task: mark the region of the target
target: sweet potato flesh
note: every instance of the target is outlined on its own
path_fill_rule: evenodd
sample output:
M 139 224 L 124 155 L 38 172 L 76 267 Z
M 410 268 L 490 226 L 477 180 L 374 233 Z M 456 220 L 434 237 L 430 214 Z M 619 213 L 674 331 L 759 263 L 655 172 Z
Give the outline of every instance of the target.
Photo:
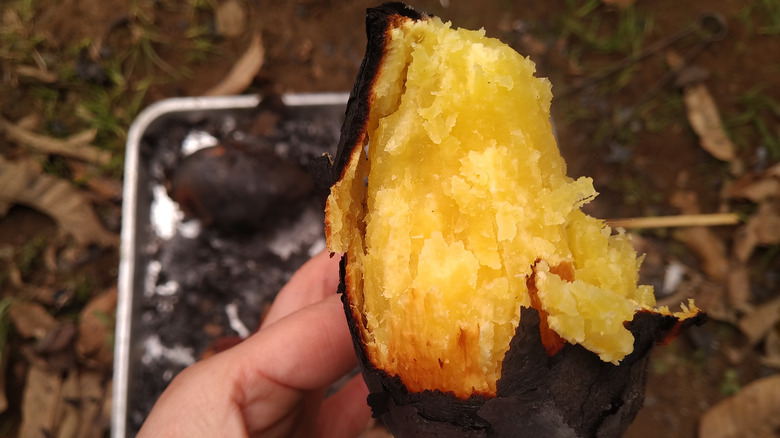
M 616 363 L 633 350 L 633 336 L 624 326 L 637 309 L 654 306 L 652 288 L 637 285 L 638 259 L 625 234 L 613 234 L 601 221 L 583 214 L 579 208 L 596 195 L 590 178 L 568 178 L 549 123 L 551 88 L 547 80 L 534 77 L 535 64 L 481 31 L 456 30 L 435 18 L 406 21 L 389 31 L 386 57 L 373 87 L 372 105 L 363 145 L 356 150 L 327 201 L 329 250 L 348 253 L 347 284 L 354 313 L 360 315 L 363 340 L 373 365 L 401 378 L 410 391 L 437 389 L 465 397 L 474 394 L 494 394 L 505 354 L 518 325 L 521 306 L 532 306 L 531 292 L 550 329 L 563 340 L 586 347 L 606 361 Z

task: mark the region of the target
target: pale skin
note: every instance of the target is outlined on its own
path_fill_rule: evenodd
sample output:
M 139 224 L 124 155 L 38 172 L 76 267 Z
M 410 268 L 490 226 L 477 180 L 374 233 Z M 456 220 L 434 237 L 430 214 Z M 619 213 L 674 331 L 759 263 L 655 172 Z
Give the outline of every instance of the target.
M 338 392 L 326 398 L 327 388 L 355 368 L 356 360 L 340 297 L 335 294 L 338 282 L 338 259 L 322 252 L 306 263 L 280 292 L 264 320 L 259 331 L 236 346 L 190 366 L 176 377 L 158 400 L 137 437 L 355 437 L 363 430 L 371 414 L 365 400 L 368 392 L 359 374 L 349 380 Z

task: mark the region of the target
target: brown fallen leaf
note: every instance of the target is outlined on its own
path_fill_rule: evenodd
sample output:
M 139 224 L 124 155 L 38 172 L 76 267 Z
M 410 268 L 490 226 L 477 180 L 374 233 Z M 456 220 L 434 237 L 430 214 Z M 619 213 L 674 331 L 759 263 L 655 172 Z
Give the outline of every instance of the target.
M 117 288 L 113 287 L 106 292 L 93 298 L 83 309 L 79 318 L 78 335 L 76 343 L 76 350 L 81 359 L 92 366 L 105 367 L 110 367 L 113 361 L 113 345 L 110 338 L 114 331 L 115 323 L 115 313 L 117 301 Z
M 73 367 L 68 373 L 64 381 L 58 406 L 56 420 L 57 431 L 56 438 L 76 438 L 80 424 L 80 411 L 79 407 L 81 399 L 81 390 L 79 372 L 77 368 Z
M 700 262 L 702 270 L 711 278 L 719 280 L 725 279 L 728 272 L 729 264 L 725 244 L 709 228 L 701 226 L 693 226 L 680 229 L 674 233 L 674 237 L 685 244 L 696 255 Z M 670 198 L 670 203 L 681 210 L 684 215 L 696 215 L 700 213 L 696 194 L 691 191 L 678 191 Z
M 732 183 L 726 192 L 726 196 L 733 199 L 747 199 L 752 201 L 758 203 L 770 198 L 780 198 L 780 162 L 763 172 L 743 175 Z
M 68 347 L 72 346 L 72 342 L 75 338 L 77 331 L 75 324 L 70 321 L 65 321 L 63 322 L 59 322 L 55 328 L 51 330 L 36 344 L 35 349 L 36 353 L 48 355 L 64 351 Z
M 735 235 L 734 253 L 738 260 L 746 263 L 757 246 L 763 246 L 774 245 L 780 243 L 780 198 L 768 200 L 759 204 L 759 208 L 755 215 L 748 219 L 747 224 L 738 229 Z
M 741 311 L 747 311 L 750 307 L 749 303 L 750 299 L 750 289 L 749 270 L 745 264 L 735 260 L 731 264 L 727 277 L 728 295 L 728 301 L 731 306 Z
M 709 318 L 714 320 L 736 324 L 737 320 L 735 309 L 726 303 L 726 289 L 722 282 L 717 282 L 705 279 L 701 273 L 691 270 L 688 274 L 688 279 L 682 281 L 678 286 L 676 292 L 658 300 L 658 305 L 667 306 L 677 305 L 682 298 L 693 298 L 697 306 L 705 312 Z
M 28 371 L 21 408 L 22 419 L 18 438 L 38 438 L 53 435 L 54 431 L 58 404 L 62 385 L 62 378 L 59 372 L 51 371 L 34 363 L 32 363 Z
M 8 315 L 18 334 L 25 338 L 43 339 L 50 332 L 58 326 L 58 322 L 47 311 L 42 305 L 32 302 L 21 301 L 15 303 L 10 307 Z
M 79 182 L 83 182 L 89 190 L 103 200 L 115 201 L 121 199 L 123 189 L 120 181 L 113 178 L 107 178 L 101 175 L 101 171 L 95 166 L 76 161 L 68 160 L 68 166 L 72 173 L 73 180 Z
M 254 35 L 246 51 L 233 67 L 226 77 L 218 84 L 204 93 L 205 96 L 219 96 L 240 94 L 249 86 L 263 65 L 265 52 L 261 36 L 259 33 Z
M 757 212 L 748 222 L 748 228 L 754 232 L 759 245 L 772 245 L 780 243 L 780 199 L 776 199 L 761 203 Z
M 8 138 L 38 151 L 82 160 L 98 164 L 105 165 L 109 163 L 111 159 L 111 153 L 91 145 L 90 144 L 95 138 L 98 129 L 91 129 L 73 135 L 63 140 L 53 138 L 35 133 L 12 123 L 4 118 L 0 117 L 0 127 L 5 133 Z
M 92 243 L 103 246 L 113 246 L 118 244 L 118 236 L 106 230 L 96 216 L 90 204 L 80 191 L 75 188 L 67 181 L 45 174 L 41 174 L 27 166 L 19 163 L 3 161 L 0 156 L 0 202 L 7 202 L 23 204 L 34 208 L 52 217 L 64 231 L 72 235 L 79 244 L 86 245 Z
M 104 385 L 104 397 L 101 409 L 95 421 L 97 427 L 104 431 L 106 431 L 110 429 L 112 421 L 112 409 L 113 387 L 113 380 L 108 380 Z
M 717 236 L 708 229 L 703 227 L 690 227 L 678 231 L 674 233 L 674 237 L 683 243 L 696 255 L 700 262 L 702 271 L 711 278 L 718 280 L 724 280 L 728 274 L 729 264 L 726 254 L 726 246 Z
M 753 346 L 763 339 L 777 324 L 780 320 L 780 297 L 770 302 L 757 307 L 754 311 L 741 318 L 738 324 L 739 329 L 747 337 L 749 345 Z
M 693 129 L 699 137 L 701 146 L 715 158 L 725 161 L 732 161 L 735 157 L 735 147 L 727 135 L 722 125 L 718 110 L 714 100 L 704 84 L 699 83 L 685 88 L 683 93 L 684 103 L 686 108 L 688 119 Z
M 773 368 L 780 369 L 780 326 L 777 326 L 768 333 L 764 341 L 764 354 L 760 359 L 760 363 L 765 366 Z
M 240 2 L 236 0 L 228 0 L 218 6 L 215 12 L 215 21 L 217 33 L 229 38 L 235 38 L 243 34 L 246 24 L 246 11 Z
M 745 387 L 737 394 L 719 403 L 703 414 L 699 427 L 699 438 L 734 438 L 773 437 L 780 424 L 780 375 L 775 375 L 757 380 Z
M 106 393 L 102 373 L 94 370 L 84 370 L 80 376 L 81 395 L 80 412 L 80 425 L 78 433 L 76 435 L 77 438 L 100 438 L 104 436 L 106 428 L 101 423 L 101 414 L 104 403 L 103 402 Z

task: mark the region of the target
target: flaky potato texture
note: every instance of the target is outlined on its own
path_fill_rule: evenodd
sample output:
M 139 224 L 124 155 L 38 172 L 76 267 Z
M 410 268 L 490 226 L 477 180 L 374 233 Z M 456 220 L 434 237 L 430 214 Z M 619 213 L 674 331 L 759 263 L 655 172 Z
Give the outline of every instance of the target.
M 518 326 L 522 307 L 535 307 L 542 320 L 543 340 L 550 355 L 565 342 L 582 345 L 607 362 L 617 363 L 633 350 L 634 337 L 624 325 L 636 312 L 656 305 L 651 286 L 637 286 L 639 262 L 628 236 L 581 212 L 580 207 L 597 196 L 590 178 L 569 179 L 549 122 L 551 87 L 549 81 L 534 77 L 534 64 L 497 40 L 485 37 L 484 32 L 456 29 L 434 17 L 421 20 L 404 19 L 388 31 L 385 56 L 372 88 L 370 113 L 360 149 L 351 156 L 327 201 L 327 239 L 331 252 L 348 254 L 345 281 L 370 361 L 377 367 L 399 377 L 412 393 L 434 388 L 464 398 L 475 394 L 494 395 L 505 355 Z

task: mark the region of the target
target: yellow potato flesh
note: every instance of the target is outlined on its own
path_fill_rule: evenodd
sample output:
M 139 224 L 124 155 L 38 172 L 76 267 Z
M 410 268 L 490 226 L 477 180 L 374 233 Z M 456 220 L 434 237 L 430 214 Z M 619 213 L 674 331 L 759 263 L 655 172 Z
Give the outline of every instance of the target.
M 633 336 L 624 326 L 637 309 L 655 305 L 651 287 L 637 285 L 638 259 L 625 234 L 613 235 L 603 223 L 580 212 L 580 207 L 597 195 L 589 178 L 567 178 L 565 164 L 559 153 L 549 121 L 551 90 L 548 80 L 534 78 L 535 64 L 481 31 L 456 30 L 435 18 L 417 21 L 409 20 L 390 31 L 387 53 L 376 81 L 364 149 L 349 162 L 341 180 L 332 187 L 328 205 L 328 244 L 331 251 L 348 253 L 347 282 L 361 292 L 352 303 L 364 317 L 364 339 L 373 365 L 400 377 L 409 390 L 440 389 L 464 398 L 474 394 L 494 394 L 503 359 L 520 320 L 520 308 L 532 306 L 528 286 L 530 277 L 551 329 L 568 342 L 585 346 L 606 361 L 616 363 L 633 350 Z M 552 273 L 559 264 L 572 267 L 574 279 Z

